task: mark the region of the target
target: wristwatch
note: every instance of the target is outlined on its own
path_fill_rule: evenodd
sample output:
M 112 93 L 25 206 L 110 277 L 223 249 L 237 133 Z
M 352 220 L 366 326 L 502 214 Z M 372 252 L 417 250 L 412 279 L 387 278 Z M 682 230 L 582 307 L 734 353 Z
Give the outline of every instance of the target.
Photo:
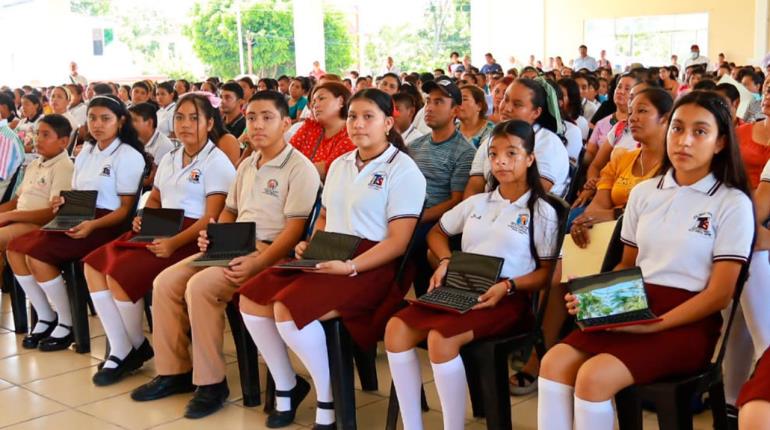
M 516 293 L 516 286 L 515 282 L 513 278 L 509 278 L 505 281 L 508 283 L 508 287 L 506 292 L 508 296 L 512 295 Z

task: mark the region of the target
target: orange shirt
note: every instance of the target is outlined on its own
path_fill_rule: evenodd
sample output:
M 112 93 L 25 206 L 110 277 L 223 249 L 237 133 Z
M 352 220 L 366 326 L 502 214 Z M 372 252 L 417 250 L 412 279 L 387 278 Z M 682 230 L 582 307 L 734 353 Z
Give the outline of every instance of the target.
M 340 156 L 355 149 L 355 147 L 348 135 L 346 127 L 343 126 L 339 132 L 330 138 L 323 138 L 324 130 L 320 123 L 312 119 L 306 119 L 303 124 L 291 138 L 290 144 L 299 150 L 314 163 L 321 161 L 325 162 L 327 169 L 334 160 Z
M 628 200 L 632 188 L 642 181 L 653 177 L 657 175 L 659 168 L 659 164 L 654 169 L 650 169 L 643 177 L 635 176 L 632 171 L 634 163 L 641 153 L 641 148 L 623 152 L 611 158 L 610 162 L 600 171 L 600 178 L 597 184 L 597 190 L 610 190 L 612 203 L 614 207 L 624 207 Z M 652 161 L 648 167 L 652 167 Z
M 739 143 L 741 155 L 744 162 L 751 187 L 755 190 L 758 186 L 760 181 L 760 176 L 765 165 L 770 158 L 770 145 L 761 144 L 753 140 L 752 135 L 754 123 L 749 123 L 741 126 L 736 129 L 736 133 Z

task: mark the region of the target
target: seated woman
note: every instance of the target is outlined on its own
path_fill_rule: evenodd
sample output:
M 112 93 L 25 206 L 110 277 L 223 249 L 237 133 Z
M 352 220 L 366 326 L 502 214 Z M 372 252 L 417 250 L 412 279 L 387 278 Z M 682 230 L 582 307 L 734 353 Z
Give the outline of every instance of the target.
M 668 126 L 669 114 L 673 106 L 673 101 L 668 92 L 660 88 L 649 88 L 638 93 L 632 102 L 629 111 L 629 125 L 634 140 L 640 143 L 641 148 L 623 153 L 612 159 L 601 171 L 600 178 L 596 186 L 597 191 L 592 201 L 580 215 L 581 208 L 574 208 L 571 214 L 579 213 L 572 222 L 570 233 L 576 245 L 584 249 L 589 242 L 589 230 L 594 224 L 617 219 L 623 211 L 632 188 L 642 181 L 657 176 L 665 151 L 665 139 Z
M 313 162 L 323 180 L 331 163 L 341 155 L 355 149 L 345 126 L 345 119 L 347 115 L 347 104 L 351 94 L 344 85 L 338 82 L 328 82 L 314 87 L 311 95 L 313 118 L 306 119 L 290 140 L 290 144 L 298 149 Z
M 493 191 L 472 196 L 444 214 L 439 223 L 429 232 L 428 245 L 440 262 L 430 282 L 430 289 L 440 288 L 451 258 L 449 237 L 462 233 L 462 251 L 499 257 L 505 260 L 500 280 L 479 298 L 479 304 L 466 314 L 459 314 L 412 305 L 394 315 L 387 325 L 385 339 L 389 365 L 398 397 L 405 430 L 423 429 L 420 404 L 420 366 L 415 348 L 417 344 L 427 339 L 428 351 L 443 412 L 444 429 L 464 429 L 467 385 L 463 362 L 459 355 L 460 348 L 471 341 L 510 333 L 520 328 L 530 316 L 529 294 L 548 284 L 557 255 L 558 218 L 554 209 L 543 198 L 546 193 L 541 184 L 534 154 L 535 133 L 529 123 L 518 119 L 498 124 L 492 132 L 489 155 L 494 182 L 500 184 Z
M 615 419 L 612 400 L 616 393 L 633 384 L 647 384 L 672 375 L 686 375 L 703 370 L 709 363 L 720 335 L 721 311 L 730 304 L 739 274 L 749 255 L 754 231 L 754 219 L 747 179 L 734 136 L 729 106 L 719 94 L 695 91 L 679 99 L 674 107 L 667 137 L 667 153 L 661 169 L 663 176 L 642 182 L 632 190 L 623 220 L 621 239 L 625 245 L 622 259 L 615 270 L 639 266 L 644 276 L 649 307 L 662 320 L 648 324 L 627 326 L 593 333 L 575 331 L 545 354 L 540 373 L 538 407 L 538 428 L 554 430 L 572 429 L 574 416 L 575 429 L 609 430 L 614 428 Z M 574 295 L 565 296 L 569 313 L 575 316 L 581 305 Z
M 155 277 L 164 269 L 197 252 L 197 236 L 222 210 L 227 192 L 235 176 L 235 169 L 224 154 L 208 138 L 213 125 L 212 108 L 206 97 L 193 93 L 182 97 L 174 114 L 174 127 L 182 145 L 163 157 L 159 164 L 151 191 L 145 208 L 183 209 L 185 218 L 182 231 L 170 237 L 158 238 L 144 248 L 126 248 L 116 242 L 129 240 L 141 230 L 142 216 L 137 216 L 133 223 L 133 230 L 92 252 L 84 258 L 84 272 L 95 308 L 104 328 L 110 347 L 110 354 L 99 371 L 91 379 L 98 387 L 116 383 L 129 372 L 137 369 L 153 356 L 153 351 L 143 333 L 144 297 L 151 288 Z
M 584 147 L 582 131 L 577 121 L 582 120 L 582 100 L 580 96 L 580 90 L 575 80 L 571 78 L 564 78 L 557 82 L 558 86 L 559 104 L 561 110 L 564 127 L 564 137 L 571 165 L 575 166 L 581 151 Z
M 13 239 L 8 246 L 7 258 L 17 280 L 40 317 L 33 332 L 38 334 L 28 345 L 46 351 L 66 349 L 73 342 L 72 319 L 67 291 L 61 272 L 61 266 L 66 262 L 79 260 L 95 249 L 114 239 L 122 233 L 127 218 L 134 209 L 138 188 L 147 164 L 141 144 L 131 124 L 131 119 L 125 105 L 115 96 L 94 96 L 89 103 L 87 121 L 89 132 L 96 142 L 87 142 L 75 160 L 72 190 L 97 190 L 96 219 L 85 221 L 63 233 L 36 230 Z M 62 197 L 55 197 L 52 201 L 55 210 L 64 203 Z M 56 313 L 50 307 L 49 300 L 55 305 Z
M 68 109 L 70 95 L 68 90 L 63 86 L 57 86 L 52 89 L 50 94 L 50 104 L 52 111 L 52 113 L 61 115 L 68 119 L 73 129 L 77 129 L 81 124 L 77 123 L 77 122 Z
M 289 109 L 289 116 L 294 124 L 299 120 L 299 116 L 308 104 L 307 94 L 310 89 L 310 82 L 308 78 L 299 76 L 293 79 L 289 87 L 289 95 L 290 97 L 288 101 Z
M 166 81 L 158 84 L 156 91 L 156 96 L 159 106 L 156 113 L 157 117 L 156 127 L 164 136 L 172 138 L 175 137 L 174 130 L 174 113 L 178 98 L 175 88 L 175 81 Z
M 394 128 L 394 108 L 391 97 L 380 90 L 366 89 L 359 92 L 350 100 L 347 127 L 358 149 L 339 158 L 330 166 L 322 198 L 323 208 L 315 226 L 315 230 L 354 235 L 363 238 L 352 260 L 324 262 L 307 273 L 294 270 L 267 269 L 241 286 L 240 306 L 247 327 L 275 380 L 277 397 L 276 410 L 267 417 L 267 427 L 274 428 L 289 426 L 294 419 L 298 406 L 309 390 L 307 382 L 296 376 L 287 354 L 287 345 L 299 356 L 314 381 L 317 398 L 315 430 L 336 429 L 325 333 L 319 321 L 340 317 L 357 345 L 367 348 L 375 346 L 384 329 L 384 322 L 374 318 L 375 312 L 395 309 L 402 299 L 404 291 L 394 283 L 399 258 L 406 250 L 425 200 L 426 182 L 415 162 L 407 155 L 399 134 Z M 307 247 L 307 242 L 300 242 L 294 250 L 300 258 Z
M 34 94 L 24 94 L 21 98 L 21 109 L 22 117 L 14 129 L 14 130 L 24 143 L 25 151 L 28 154 L 33 152 L 35 139 L 37 131 L 37 125 L 39 121 L 44 115 L 42 102 L 38 96 Z M 35 157 L 28 156 L 28 161 Z
M 457 114 L 457 118 L 459 122 L 459 130 L 463 137 L 477 149 L 482 142 L 488 139 L 494 124 L 485 117 L 488 109 L 485 95 L 482 89 L 474 85 L 464 85 L 460 88 L 462 96 L 462 104 L 458 107 Z
M 500 104 L 503 100 L 504 94 L 509 85 L 514 81 L 514 77 L 506 76 L 499 80 L 492 86 L 491 90 L 493 105 L 493 113 L 487 118 L 494 123 L 497 123 L 502 121 L 499 110 Z

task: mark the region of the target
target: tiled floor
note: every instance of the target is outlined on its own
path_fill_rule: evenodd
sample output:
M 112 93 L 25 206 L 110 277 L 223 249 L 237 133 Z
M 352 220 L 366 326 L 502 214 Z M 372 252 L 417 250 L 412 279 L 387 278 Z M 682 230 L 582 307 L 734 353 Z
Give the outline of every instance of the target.
M 105 346 L 105 339 L 98 318 L 91 318 L 92 350 L 90 354 L 78 354 L 73 351 L 43 353 L 20 348 L 21 336 L 12 332 L 13 327 L 8 295 L 1 296 L 0 319 L 0 428 L 17 430 L 50 429 L 64 430 L 117 429 L 200 429 L 255 430 L 264 429 L 265 415 L 260 407 L 249 408 L 242 405 L 235 351 L 230 337 L 226 336 L 225 351 L 228 364 L 228 379 L 232 395 L 224 409 L 205 419 L 194 421 L 182 417 L 184 407 L 191 395 L 182 395 L 146 404 L 132 402 L 128 393 L 154 376 L 152 361 L 140 371 L 114 386 L 106 387 L 95 387 L 90 380 Z M 380 356 L 377 361 L 380 389 L 376 392 L 356 391 L 358 429 L 383 429 L 387 406 L 390 377 L 384 356 Z M 514 430 L 530 430 L 536 428 L 537 397 L 531 396 L 511 399 Z M 427 358 L 422 356 L 425 389 L 431 410 L 423 416 L 426 429 L 441 429 L 440 405 Z M 287 429 L 303 429 L 312 426 L 314 415 L 312 403 L 306 400 L 298 413 L 296 425 Z M 485 421 L 471 418 L 469 405 L 466 429 L 482 430 L 486 428 Z M 695 428 L 699 430 L 711 429 L 711 421 L 707 413 L 696 418 Z M 645 415 L 645 428 L 658 429 L 654 414 Z M 294 364 L 300 373 L 307 374 L 297 359 Z M 264 366 L 260 365 L 262 372 L 264 382 Z

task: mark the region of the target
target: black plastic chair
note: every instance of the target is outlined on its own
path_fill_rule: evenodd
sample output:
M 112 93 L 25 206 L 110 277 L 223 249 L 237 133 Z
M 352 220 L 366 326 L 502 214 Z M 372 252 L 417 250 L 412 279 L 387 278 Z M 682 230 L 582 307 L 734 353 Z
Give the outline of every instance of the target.
M 623 214 L 618 219 L 615 227 L 608 243 L 607 249 L 600 269 L 602 273 L 611 271 L 621 262 L 624 246 L 620 239 L 621 235 L 623 220 Z
M 580 152 L 574 168 L 574 174 L 570 175 L 571 181 L 565 199 L 571 205 L 576 199 L 581 189 L 585 182 L 589 164 L 585 162 L 585 145 Z M 573 168 L 571 165 L 570 169 L 572 173 Z
M 460 350 L 464 364 L 474 417 L 486 417 L 487 429 L 502 430 L 512 429 L 510 398 L 508 380 L 508 359 L 513 353 L 515 362 L 526 363 L 529 359 L 533 349 L 541 359 L 545 353 L 545 341 L 542 329 L 542 323 L 556 266 L 549 275 L 547 284 L 540 295 L 533 294 L 533 308 L 534 322 L 530 331 L 510 336 L 471 342 Z M 560 249 L 563 241 L 565 226 L 569 212 L 569 206 L 566 201 L 550 193 L 547 197 L 548 202 L 556 210 L 559 221 L 556 249 Z M 392 385 L 385 430 L 396 430 L 398 413 L 396 390 Z
M 729 430 L 723 379 L 722 366 L 728 339 L 745 281 L 748 277 L 748 270 L 751 257 L 744 265 L 737 280 L 726 328 L 718 344 L 716 356 L 704 371 L 690 376 L 673 378 L 645 385 L 633 385 L 619 392 L 615 397 L 620 430 L 643 430 L 642 403 L 654 405 L 657 415 L 660 430 L 693 430 L 693 414 L 691 406 L 694 398 L 708 392 L 713 421 L 713 429 L 718 430 Z M 752 240 L 752 250 L 755 245 Z

